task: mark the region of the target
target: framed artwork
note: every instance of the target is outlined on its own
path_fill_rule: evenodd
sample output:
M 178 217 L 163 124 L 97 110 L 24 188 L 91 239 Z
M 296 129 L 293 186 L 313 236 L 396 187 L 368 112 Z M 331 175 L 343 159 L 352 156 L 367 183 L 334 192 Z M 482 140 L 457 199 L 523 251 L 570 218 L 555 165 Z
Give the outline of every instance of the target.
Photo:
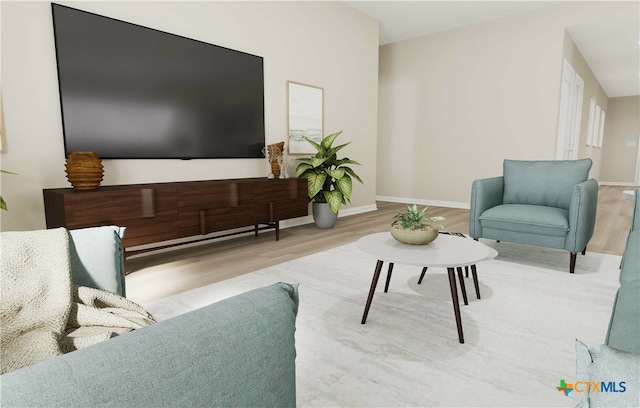
M 598 148 L 602 148 L 603 144 L 603 139 L 605 120 L 605 111 L 601 109 L 600 116 L 599 126 L 598 133 L 598 137 L 597 146 Z
M 600 105 L 596 105 L 595 113 L 594 118 L 593 131 L 592 146 L 597 147 L 598 147 L 599 131 L 600 127 L 601 111 L 602 111 Z
M 287 81 L 287 88 L 288 136 L 288 148 L 289 154 L 315 154 L 316 151 L 312 145 L 308 143 L 305 137 L 319 143 L 322 139 L 323 135 L 323 118 L 324 114 L 323 105 L 323 88 L 290 81 Z
M 595 144 L 593 140 L 594 133 L 595 113 L 595 109 L 596 103 L 594 98 L 590 98 L 590 103 L 587 134 L 586 142 L 586 146 L 591 146 Z

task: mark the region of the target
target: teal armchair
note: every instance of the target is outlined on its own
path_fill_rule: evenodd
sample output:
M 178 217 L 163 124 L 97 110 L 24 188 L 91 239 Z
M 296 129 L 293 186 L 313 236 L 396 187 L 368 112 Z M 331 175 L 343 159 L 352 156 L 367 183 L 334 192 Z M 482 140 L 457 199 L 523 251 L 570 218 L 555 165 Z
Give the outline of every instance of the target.
M 577 252 L 586 253 L 586 246 L 593 234 L 596 216 L 598 188 L 596 179 L 587 179 L 592 163 L 591 159 L 562 161 L 529 161 L 503 160 L 503 176 L 476 180 L 472 183 L 469 228 L 469 235 L 475 239 L 484 238 L 568 250 L 570 254 L 570 273 L 574 273 Z

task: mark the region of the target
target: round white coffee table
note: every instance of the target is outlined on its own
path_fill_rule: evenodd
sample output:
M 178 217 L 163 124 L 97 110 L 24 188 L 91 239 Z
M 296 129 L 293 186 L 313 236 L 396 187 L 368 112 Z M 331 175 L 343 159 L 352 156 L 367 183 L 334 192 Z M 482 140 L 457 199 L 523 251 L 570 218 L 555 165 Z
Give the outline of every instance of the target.
M 389 263 L 385 292 L 387 292 L 394 263 L 419 266 L 423 267 L 420 283 L 427 267 L 436 267 L 447 268 L 458 335 L 460 344 L 464 342 L 455 275 L 455 268 L 458 268 L 458 275 L 465 304 L 467 304 L 466 291 L 462 274 L 462 267 L 471 267 L 477 296 L 480 298 L 475 264 L 479 262 L 491 259 L 498 255 L 496 251 L 477 241 L 468 238 L 451 235 L 440 234 L 437 239 L 426 245 L 411 245 L 403 244 L 395 240 L 389 232 L 366 235 L 357 241 L 358 248 L 377 259 L 369 294 L 361 323 L 365 324 L 382 267 L 385 261 Z

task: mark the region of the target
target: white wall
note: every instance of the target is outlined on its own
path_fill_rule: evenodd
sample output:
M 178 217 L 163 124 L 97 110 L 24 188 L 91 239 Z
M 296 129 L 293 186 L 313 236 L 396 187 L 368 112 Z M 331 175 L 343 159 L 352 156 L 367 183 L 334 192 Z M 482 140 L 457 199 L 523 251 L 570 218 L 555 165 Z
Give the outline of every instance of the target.
M 61 4 L 257 55 L 264 57 L 266 142 L 271 143 L 286 140 L 286 81 L 291 80 L 323 87 L 325 100 L 325 128 L 326 134 L 343 129 L 342 142 L 354 141 L 341 152 L 364 165 L 357 170 L 366 185 L 355 183 L 351 207 L 375 206 L 376 171 L 378 22 L 340 2 L 175 2 L 153 1 L 129 2 L 62 2 Z M 64 171 L 64 155 L 50 2 L 10 2 L 2 1 L 2 91 L 5 113 L 8 153 L 1 156 L 1 168 L 18 172 L 19 176 L 2 176 L 1 190 L 10 210 L 1 214 L 2 230 L 36 229 L 45 227 L 42 188 L 69 187 Z M 105 174 L 103 185 L 265 176 L 267 172 L 266 159 L 227 159 L 223 160 L 104 160 Z
M 636 183 L 635 179 L 638 154 L 638 144 L 640 137 L 640 96 L 610 98 L 605 120 L 605 135 L 603 143 L 603 158 L 602 181 L 613 184 L 632 185 Z
M 556 142 L 560 85 L 566 26 L 637 14 L 637 2 L 567 2 L 560 4 L 490 21 L 383 46 L 380 51 L 378 146 L 378 196 L 382 198 L 451 205 L 464 207 L 469 204 L 471 183 L 474 179 L 501 175 L 504 158 L 533 160 L 554 159 Z
M 590 113 L 590 99 L 593 98 L 597 104 L 607 113 L 609 99 L 579 50 L 571 38 L 569 34 L 565 33 L 564 42 L 563 56 L 572 66 L 584 81 L 584 90 L 582 106 L 579 140 L 578 145 L 578 158 L 591 158 L 593 163 L 589 176 L 602 181 L 601 175 L 603 161 L 602 157 L 603 149 L 596 146 L 587 146 L 586 144 L 588 133 Z

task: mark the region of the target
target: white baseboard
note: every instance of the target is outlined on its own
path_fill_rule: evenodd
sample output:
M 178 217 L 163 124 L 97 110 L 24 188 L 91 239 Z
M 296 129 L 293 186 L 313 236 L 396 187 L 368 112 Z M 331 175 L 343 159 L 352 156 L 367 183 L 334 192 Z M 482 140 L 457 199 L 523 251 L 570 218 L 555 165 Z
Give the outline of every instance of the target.
M 614 186 L 634 187 L 638 186 L 638 185 L 632 182 L 612 182 L 602 181 L 598 181 L 599 185 Z
M 355 207 L 341 208 L 338 214 L 338 218 L 369 212 L 378 210 L 377 205 L 373 204 L 371 205 L 361 206 Z M 285 220 L 281 221 L 280 228 L 284 228 L 293 227 L 301 225 L 309 224 L 314 222 L 312 214 L 306 216 L 293 219 Z
M 397 197 L 387 196 L 376 196 L 376 200 L 381 201 L 401 203 L 422 205 L 425 206 L 433 206 L 451 208 L 466 209 L 470 209 L 470 203 L 460 202 L 443 201 L 433 200 L 429 200 L 410 198 Z

